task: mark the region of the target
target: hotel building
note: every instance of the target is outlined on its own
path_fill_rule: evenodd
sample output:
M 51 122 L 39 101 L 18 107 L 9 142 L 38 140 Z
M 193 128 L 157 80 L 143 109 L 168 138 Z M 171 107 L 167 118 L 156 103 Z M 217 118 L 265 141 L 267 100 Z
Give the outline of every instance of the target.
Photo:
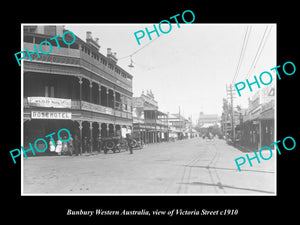
M 77 135 L 82 141 L 86 138 L 92 142 L 89 149 L 80 149 L 84 151 L 91 151 L 96 150 L 98 136 L 104 137 L 113 136 L 120 133 L 124 128 L 129 133 L 132 129 L 132 75 L 117 65 L 117 58 L 115 53 L 108 47 L 106 56 L 99 52 L 100 48 L 99 39 L 93 38 L 91 32 L 86 32 L 86 41 L 84 41 L 77 36 L 75 41 L 71 46 L 64 43 L 62 36 L 65 32 L 64 26 L 31 26 L 23 25 L 23 51 L 27 50 L 33 53 L 30 60 L 27 55 L 22 61 L 23 71 L 23 99 L 24 147 L 38 138 L 42 138 L 51 133 L 56 132 L 62 128 L 66 128 L 71 131 L 72 136 Z M 40 46 L 43 41 L 48 41 L 52 46 L 52 50 L 50 54 L 46 55 L 40 53 L 40 58 L 34 51 L 34 45 L 37 49 L 41 48 L 45 52 L 49 52 L 50 45 L 45 42 Z M 69 32 L 64 37 L 70 43 L 73 37 Z M 56 40 L 50 40 L 53 36 L 61 35 L 57 38 L 60 48 L 57 44 Z

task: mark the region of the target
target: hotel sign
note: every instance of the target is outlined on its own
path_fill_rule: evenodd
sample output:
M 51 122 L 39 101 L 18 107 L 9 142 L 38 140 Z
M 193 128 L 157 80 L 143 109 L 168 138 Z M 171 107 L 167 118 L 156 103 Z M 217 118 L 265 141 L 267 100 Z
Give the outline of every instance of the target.
M 31 114 L 31 118 L 34 119 L 71 119 L 72 117 L 72 113 L 70 112 L 53 112 L 37 111 L 32 111 Z
M 41 107 L 58 108 L 71 108 L 71 99 L 56 98 L 44 97 L 27 97 L 28 103 L 28 105 L 37 107 Z
M 81 101 L 81 109 L 84 110 L 96 112 L 105 114 L 114 115 L 114 112 L 112 108 L 106 107 L 99 105 L 83 101 Z
M 144 101 L 139 97 L 135 97 L 137 98 L 133 98 L 132 101 L 132 106 L 135 107 L 143 107 L 144 105 Z

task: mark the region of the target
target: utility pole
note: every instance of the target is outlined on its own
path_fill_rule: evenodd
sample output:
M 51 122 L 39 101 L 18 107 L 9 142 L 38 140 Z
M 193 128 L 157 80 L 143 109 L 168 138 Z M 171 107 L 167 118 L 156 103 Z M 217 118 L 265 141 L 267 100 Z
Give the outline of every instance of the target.
M 181 120 L 180 109 L 180 105 L 179 107 L 179 129 L 180 131 L 179 140 L 181 140 Z
M 230 98 L 231 106 L 231 134 L 233 143 L 235 144 L 235 134 L 234 117 L 234 111 L 233 100 L 236 96 L 235 97 L 235 92 L 233 90 L 232 85 L 231 83 L 228 87 L 226 84 L 227 98 Z

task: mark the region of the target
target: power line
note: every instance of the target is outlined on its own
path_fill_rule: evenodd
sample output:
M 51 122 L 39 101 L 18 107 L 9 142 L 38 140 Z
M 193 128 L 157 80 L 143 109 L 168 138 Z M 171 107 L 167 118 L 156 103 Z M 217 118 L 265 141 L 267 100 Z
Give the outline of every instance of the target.
M 135 54 L 137 53 L 144 48 L 152 43 L 159 38 L 159 36 L 157 37 L 151 41 L 149 42 L 139 49 L 135 51 L 131 54 L 120 58 L 117 60 L 119 61 L 126 58 L 131 57 Z
M 245 52 L 249 38 L 251 29 L 251 27 L 247 26 L 243 41 L 242 47 L 239 58 L 237 66 L 234 77 L 233 76 L 232 84 L 234 83 L 237 77 L 243 60 Z M 248 33 L 249 31 L 249 35 Z
M 271 26 L 270 28 L 267 35 L 263 44 L 260 52 L 258 56 L 252 71 L 251 72 L 251 73 L 249 73 L 247 78 L 249 78 L 249 77 L 253 70 L 254 70 L 257 63 L 260 57 L 262 52 L 263 52 L 263 50 L 268 38 L 272 28 Z
M 246 79 L 248 79 L 255 68 L 259 58 L 262 52 L 268 37 L 269 37 L 270 32 L 272 28 L 272 27 L 270 28 L 266 37 L 265 39 L 266 32 L 269 26 L 267 26 L 260 41 L 260 43 L 258 49 L 251 65 L 247 74 L 246 75 Z

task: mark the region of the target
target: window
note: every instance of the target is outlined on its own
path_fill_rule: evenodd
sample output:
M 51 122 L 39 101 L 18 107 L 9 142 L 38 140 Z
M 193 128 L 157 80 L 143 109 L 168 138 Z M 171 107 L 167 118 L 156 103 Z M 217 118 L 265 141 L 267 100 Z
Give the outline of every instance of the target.
M 120 74 L 120 70 L 116 67 L 115 68 L 115 72 L 118 74 Z
M 23 40 L 25 41 L 23 42 L 33 43 L 33 37 L 31 36 L 24 36 Z
M 24 26 L 23 28 L 24 32 L 26 32 L 35 33 L 37 28 L 37 26 Z
M 114 68 L 114 66 L 113 65 L 109 63 L 108 66 L 109 69 L 113 70 Z
M 54 86 L 45 86 L 45 97 L 54 97 Z
M 107 63 L 105 59 L 101 58 L 101 63 L 105 65 L 107 65 Z

